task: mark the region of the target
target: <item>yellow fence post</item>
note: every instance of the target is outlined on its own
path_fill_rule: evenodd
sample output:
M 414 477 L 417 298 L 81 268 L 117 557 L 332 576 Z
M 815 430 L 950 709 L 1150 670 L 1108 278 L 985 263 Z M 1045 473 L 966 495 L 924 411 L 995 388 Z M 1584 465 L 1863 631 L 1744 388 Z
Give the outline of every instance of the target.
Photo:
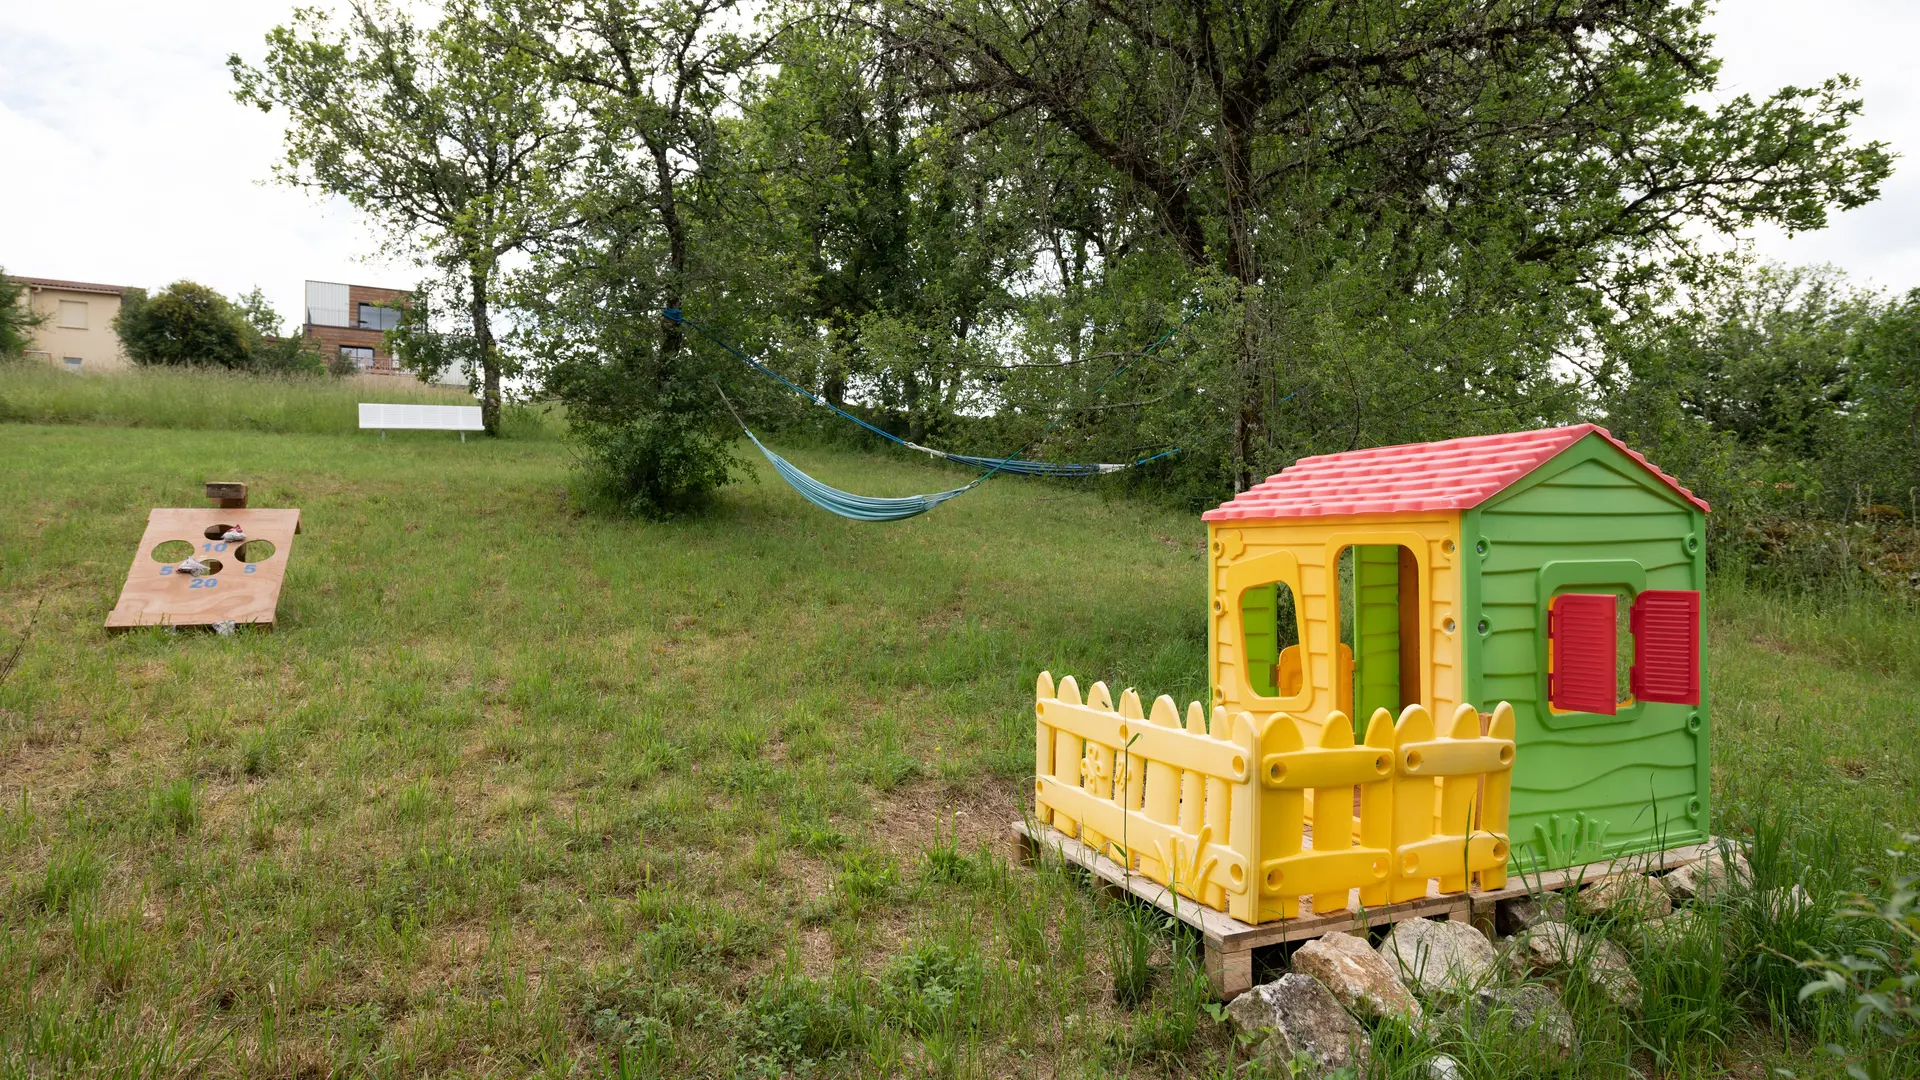
M 1081 787 L 1099 801 L 1112 801 L 1113 753 L 1111 748 L 1089 737 L 1085 742 L 1085 754 L 1081 770 Z M 1124 861 L 1110 849 L 1112 838 L 1091 828 L 1083 820 L 1081 841 L 1097 852 L 1114 858 L 1116 862 Z M 1104 683 L 1097 680 L 1089 687 L 1085 704 L 1088 709 L 1111 712 L 1112 708 L 1110 695 Z
M 1389 903 L 1399 903 L 1424 897 L 1427 892 L 1428 877 L 1422 870 L 1413 846 L 1430 838 L 1434 831 L 1434 786 L 1431 776 L 1409 774 L 1399 767 L 1404 747 L 1432 741 L 1435 733 L 1431 715 L 1424 706 L 1417 703 L 1404 707 L 1395 728 L 1396 778 L 1393 785 L 1392 804 L 1392 837 Z
M 1486 773 L 1478 829 L 1504 839 L 1508 839 L 1510 800 L 1514 753 L 1508 752 L 1504 768 Z M 1514 711 L 1509 702 L 1501 701 L 1493 711 L 1487 737 L 1511 745 L 1515 743 L 1516 725 Z M 1507 867 L 1510 850 L 1501 852 L 1494 865 L 1479 869 L 1478 880 L 1480 888 L 1489 891 L 1504 888 L 1508 881 Z
M 1357 841 L 1361 847 L 1387 852 L 1392 850 L 1394 780 L 1390 773 L 1379 782 L 1360 785 L 1360 819 Z M 1365 746 L 1391 756 L 1394 749 L 1394 723 L 1391 713 L 1386 708 L 1377 708 L 1368 724 Z M 1381 875 L 1378 880 L 1361 886 L 1360 901 L 1364 907 L 1379 907 L 1390 904 L 1390 858 L 1389 873 Z
M 1066 729 L 1056 729 L 1056 745 L 1053 775 L 1063 787 L 1079 787 L 1081 783 L 1081 772 L 1084 742 Z M 1071 675 L 1059 679 L 1056 700 L 1064 704 L 1081 705 L 1077 684 Z M 1055 807 L 1055 827 L 1069 838 L 1079 836 L 1079 820 Z
M 1053 761 L 1055 742 L 1053 730 L 1045 721 L 1045 702 L 1054 698 L 1055 691 L 1053 681 L 1049 672 L 1043 670 L 1038 677 L 1036 691 L 1035 785 L 1036 789 L 1035 818 L 1042 826 L 1052 822 L 1052 810 L 1038 798 L 1041 786 L 1040 778 L 1054 775 Z

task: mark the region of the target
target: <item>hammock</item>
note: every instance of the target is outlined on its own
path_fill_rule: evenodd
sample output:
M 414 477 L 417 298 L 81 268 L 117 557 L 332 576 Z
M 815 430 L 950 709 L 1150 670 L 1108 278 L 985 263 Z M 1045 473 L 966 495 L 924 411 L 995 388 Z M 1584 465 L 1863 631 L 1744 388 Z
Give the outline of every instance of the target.
M 965 486 L 931 494 L 891 498 L 865 497 L 837 489 L 818 481 L 767 448 L 745 424 L 721 391 L 721 398 L 744 432 L 788 484 L 815 506 L 852 520 L 871 522 L 897 521 L 917 516 L 968 491 L 1001 472 L 1031 476 L 1082 477 L 1114 473 L 1178 453 L 1177 447 L 1128 463 L 1063 463 L 1028 461 L 1018 457 L 994 458 L 954 454 L 922 446 L 889 433 L 780 376 L 688 317 L 678 308 L 665 308 L 661 317 L 691 328 L 755 370 L 778 381 L 797 394 L 898 445 L 948 461 L 989 470 Z M 1097 394 L 1140 358 L 1153 353 L 1199 312 L 1197 308 L 1172 329 L 1109 375 L 1093 393 Z M 1041 439 L 1060 422 L 1057 418 L 1042 434 Z
M 982 481 L 978 480 L 963 487 L 931 494 L 891 498 L 861 496 L 836 489 L 813 478 L 765 446 L 751 431 L 743 427 L 749 438 L 786 482 L 811 503 L 842 517 L 865 522 L 883 522 L 903 520 L 923 514 L 944 502 L 965 493 Z

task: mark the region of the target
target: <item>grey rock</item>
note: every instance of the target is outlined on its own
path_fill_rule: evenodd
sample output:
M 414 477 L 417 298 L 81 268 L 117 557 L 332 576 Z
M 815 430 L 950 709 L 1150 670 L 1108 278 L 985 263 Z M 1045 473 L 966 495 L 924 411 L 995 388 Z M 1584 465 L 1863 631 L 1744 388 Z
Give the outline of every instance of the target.
M 1425 1074 L 1428 1080 L 1464 1080 L 1465 1072 L 1456 1060 L 1445 1054 L 1437 1054 L 1425 1062 Z
M 1713 848 L 1706 857 L 1678 868 L 1658 880 L 1672 899 L 1679 901 L 1705 899 L 1731 885 L 1744 883 L 1751 880 L 1751 871 L 1745 856 L 1730 845 Z
M 1583 910 L 1598 914 L 1609 914 L 1619 918 L 1659 919 L 1671 914 L 1673 907 L 1672 899 L 1667 889 L 1653 879 L 1638 873 L 1623 873 L 1604 878 L 1579 893 L 1579 903 Z
M 1496 906 L 1496 929 L 1501 935 L 1510 936 L 1543 921 L 1564 921 L 1566 917 L 1566 897 L 1558 893 L 1545 893 L 1535 896 L 1531 896 L 1499 902 Z
M 1370 1059 L 1371 1043 L 1366 1033 L 1326 987 L 1312 977 L 1295 972 L 1236 996 L 1226 1010 L 1236 1031 L 1261 1035 L 1257 1052 L 1285 1064 L 1302 1059 L 1312 1064 L 1316 1075 L 1347 1067 L 1363 1071 Z
M 1489 941 L 1468 923 L 1426 919 L 1412 919 L 1397 923 L 1378 947 L 1379 956 L 1418 994 L 1432 996 L 1461 992 L 1485 981 L 1493 970 L 1499 956 Z
M 1777 920 L 1785 918 L 1811 906 L 1814 900 L 1798 883 L 1786 888 L 1777 888 L 1766 891 L 1760 898 L 1763 907 L 1771 917 Z
M 1527 969 L 1537 972 L 1555 972 L 1572 973 L 1583 977 L 1618 1007 L 1636 1013 L 1642 1004 L 1642 989 L 1631 969 L 1629 957 L 1620 947 L 1598 935 L 1583 934 L 1563 922 L 1543 922 L 1515 939 L 1516 957 Z
M 1292 970 L 1311 976 L 1324 985 L 1344 1007 L 1364 1017 L 1403 1016 L 1413 1023 L 1421 1019 L 1422 1009 L 1390 964 L 1360 937 L 1336 931 L 1306 943 L 1292 957 Z
M 1523 1038 L 1540 1040 L 1555 1060 L 1563 1061 L 1574 1051 L 1575 1031 L 1573 1019 L 1551 990 L 1536 982 L 1514 987 L 1492 987 L 1479 989 L 1469 1000 L 1468 1009 L 1477 1022 L 1485 1023 L 1491 1015 L 1505 1014 L 1512 1031 Z

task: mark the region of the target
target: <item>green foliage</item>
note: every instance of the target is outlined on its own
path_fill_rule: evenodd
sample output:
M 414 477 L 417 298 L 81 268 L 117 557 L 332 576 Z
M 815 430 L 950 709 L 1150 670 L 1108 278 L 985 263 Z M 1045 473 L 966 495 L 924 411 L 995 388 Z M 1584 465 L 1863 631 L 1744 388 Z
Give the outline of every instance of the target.
M 496 348 L 492 306 L 502 257 L 542 241 L 573 215 L 571 180 L 581 152 L 578 109 L 558 89 L 554 70 L 518 40 L 510 4 L 468 0 L 448 5 L 429 26 L 418 23 L 409 9 L 382 1 L 355 5 L 342 28 L 324 10 L 303 9 L 267 35 L 267 54 L 258 68 L 230 55 L 236 100 L 268 112 L 283 109 L 288 118 L 279 180 L 313 191 L 343 197 L 382 224 L 393 238 L 426 254 L 461 294 L 474 344 L 486 431 L 499 434 L 503 376 L 511 365 Z
M 246 368 L 252 359 L 248 338 L 251 329 L 231 302 L 207 286 L 182 279 L 150 297 L 140 289 L 127 290 L 113 325 L 129 358 L 140 365 L 202 365 L 235 368 Z
M 1913 857 L 1920 852 L 1920 835 L 1903 834 L 1894 845 L 1894 853 L 1902 862 L 1890 886 L 1876 895 L 1856 894 L 1841 915 L 1865 924 L 1866 941 L 1848 953 L 1818 957 L 1802 963 L 1819 977 L 1799 989 L 1801 1002 L 1832 992 L 1851 999 L 1850 1029 L 1871 1048 L 1863 1053 L 1835 1045 L 1830 1051 L 1845 1062 L 1848 1074 L 1858 1080 L 1880 1080 L 1903 1074 L 1920 1062 L 1920 875 L 1913 871 Z
M 27 287 L 6 275 L 0 266 L 0 362 L 20 359 L 33 340 L 31 331 L 46 321 L 46 313 L 34 311 L 29 302 Z

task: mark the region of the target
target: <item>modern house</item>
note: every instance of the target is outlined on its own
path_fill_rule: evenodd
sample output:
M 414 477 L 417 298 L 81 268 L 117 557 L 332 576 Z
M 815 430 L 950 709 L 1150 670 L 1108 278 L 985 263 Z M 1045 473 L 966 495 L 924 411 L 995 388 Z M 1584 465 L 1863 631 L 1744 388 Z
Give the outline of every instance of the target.
M 352 362 L 362 374 L 381 376 L 407 376 L 388 353 L 383 334 L 396 327 L 408 294 L 404 290 L 309 280 L 305 282 L 304 326 L 303 335 L 330 363 L 336 358 Z
M 73 372 L 120 371 L 130 365 L 111 323 L 120 309 L 126 286 L 32 277 L 16 277 L 12 279 L 25 287 L 24 302 L 46 318 L 40 325 L 31 329 L 33 343 L 27 356 L 40 359 Z

